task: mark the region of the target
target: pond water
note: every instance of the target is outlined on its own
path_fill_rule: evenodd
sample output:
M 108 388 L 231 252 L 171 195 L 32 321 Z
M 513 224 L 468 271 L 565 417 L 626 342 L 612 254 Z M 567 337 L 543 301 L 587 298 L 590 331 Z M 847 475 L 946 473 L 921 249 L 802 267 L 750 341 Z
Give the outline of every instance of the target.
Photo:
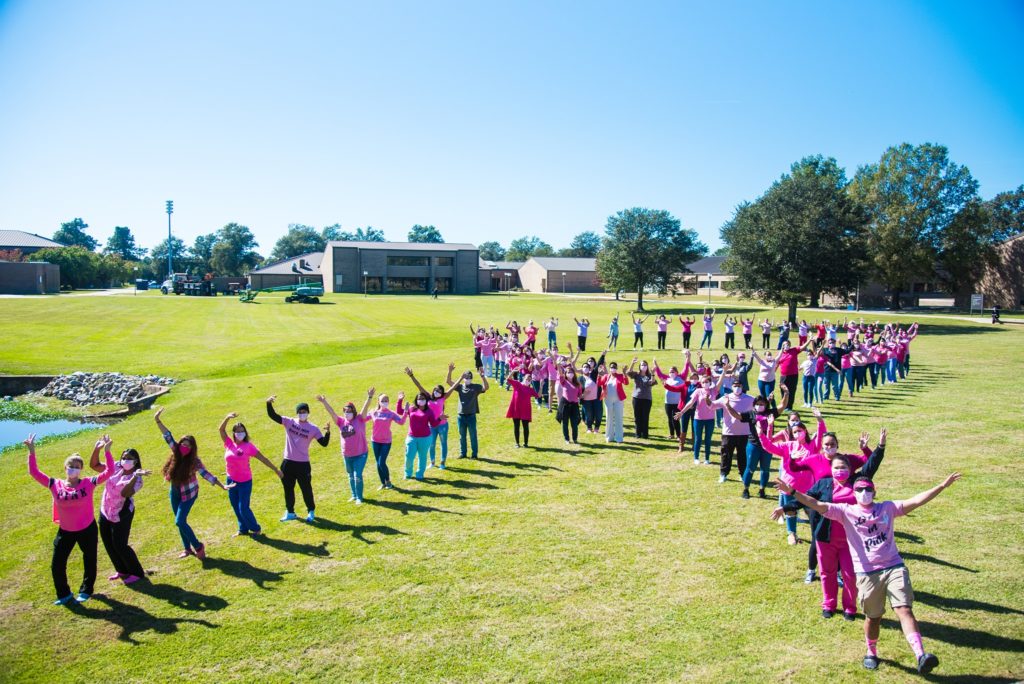
M 68 433 L 80 430 L 102 426 L 105 423 L 83 420 L 61 419 L 33 423 L 28 421 L 12 420 L 0 420 L 0 450 L 21 443 L 30 434 L 35 433 L 37 440 L 43 437 Z

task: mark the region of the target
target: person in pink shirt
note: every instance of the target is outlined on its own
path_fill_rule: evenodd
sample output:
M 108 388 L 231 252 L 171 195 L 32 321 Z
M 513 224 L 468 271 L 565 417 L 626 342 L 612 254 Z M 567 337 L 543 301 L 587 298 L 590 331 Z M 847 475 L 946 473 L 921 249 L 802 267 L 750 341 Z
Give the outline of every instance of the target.
M 762 447 L 767 453 L 781 457 L 780 478 L 803 493 L 809 490 L 819 475 L 823 476 L 831 467 L 828 459 L 820 454 L 821 445 L 826 429 L 819 410 L 815 407 L 814 412 L 818 420 L 818 428 L 816 436 L 812 437 L 802 422 L 793 423 L 789 425 L 792 441 L 775 442 L 765 434 L 758 435 Z M 788 540 L 789 545 L 798 544 L 794 525 L 789 529 Z M 808 467 L 796 471 L 790 466 L 794 461 Z M 784 507 L 793 500 L 780 496 L 780 506 Z
M 228 491 L 229 501 L 238 523 L 238 531 L 232 536 L 240 536 L 250 534 L 261 534 L 261 529 L 251 508 L 251 498 L 253 483 L 250 461 L 253 457 L 261 462 L 281 479 L 283 474 L 250 440 L 246 426 L 240 422 L 234 423 L 230 437 L 226 429 L 228 421 L 238 416 L 233 412 L 226 415 L 219 425 L 219 433 L 225 448 L 225 457 L 227 483 L 236 485 Z
M 131 529 L 135 511 L 134 494 L 143 487 L 143 477 L 149 475 L 151 471 L 141 470 L 141 460 L 136 449 L 130 448 L 124 450 L 112 474 L 105 485 L 100 507 L 99 530 L 100 537 L 116 572 L 108 578 L 112 581 L 121 580 L 125 584 L 132 584 L 146 575 L 135 552 L 129 544 Z M 96 473 L 102 473 L 107 468 L 100 464 L 99 453 L 103 447 L 106 459 L 112 462 L 110 447 L 111 441 L 109 435 L 104 435 L 103 439 L 97 442 L 90 460 L 90 466 Z
M 429 393 L 415 376 L 411 368 L 406 367 L 405 371 L 418 390 L 429 396 L 428 404 L 435 416 L 445 415 L 445 404 L 457 385 L 452 376 L 455 369 L 455 362 L 449 362 L 445 383 L 436 385 Z M 448 444 L 449 424 L 446 418 L 431 428 L 431 439 L 429 447 L 429 468 L 439 467 L 436 461 L 436 448 L 439 441 L 441 446 L 441 460 L 439 468 L 445 470 L 448 451 Z
M 689 316 L 684 318 L 681 314 L 679 320 L 682 326 L 682 331 L 683 349 L 689 349 L 691 337 L 692 327 L 695 322 L 694 318 Z
M 685 405 L 676 413 L 675 418 L 680 419 L 688 411 L 693 409 L 694 441 L 693 451 L 695 465 L 700 464 L 699 455 L 702 445 L 704 450 L 704 465 L 710 465 L 711 440 L 715 425 L 715 408 L 713 403 L 719 394 L 724 374 L 719 376 L 717 386 L 711 378 L 706 376 L 701 379 L 701 387 L 693 392 Z
M 867 649 L 862 665 L 873 671 L 879 664 L 877 645 L 886 598 L 899 619 L 905 637 L 914 653 L 918 672 L 926 675 L 939 664 L 938 658 L 924 649 L 920 628 L 912 609 L 914 595 L 908 570 L 896 547 L 894 528 L 896 518 L 907 514 L 931 501 L 960 478 L 960 473 L 954 472 L 939 485 L 906 500 L 875 502 L 876 486 L 870 478 L 860 477 L 853 482 L 853 491 L 856 503 L 825 503 L 796 490 L 780 479 L 776 484 L 780 490 L 793 495 L 798 502 L 830 520 L 841 524 L 845 532 L 857 578 L 857 587 L 865 618 L 864 632 Z
M 657 333 L 657 349 L 661 350 L 666 349 L 667 329 L 670 322 L 665 315 L 661 315 L 656 319 Z
M 801 345 L 794 348 L 787 340 L 781 342 L 778 352 L 778 372 L 781 383 L 787 387 L 787 396 L 784 410 L 791 410 L 797 389 L 799 374 L 799 355 L 811 341 L 809 339 Z
M 508 381 L 512 388 L 512 394 L 505 418 L 512 418 L 513 424 L 516 448 L 520 448 L 520 427 L 522 427 L 523 439 L 523 446 L 529 448 L 529 426 L 532 419 L 532 399 L 539 398 L 539 394 L 532 386 L 520 381 L 518 372 Z
M 703 336 L 700 345 L 699 350 L 703 349 L 706 342 L 709 350 L 712 348 L 711 344 L 713 329 L 713 321 L 716 311 L 714 308 L 709 315 L 707 308 L 705 306 L 702 318 L 703 318 Z
M 377 408 L 369 415 L 372 422 L 371 437 L 371 443 L 374 453 L 377 470 L 381 483 L 379 490 L 393 489 L 387 464 L 387 458 L 390 452 L 392 444 L 391 423 L 404 425 L 405 417 L 389 409 L 390 401 L 388 395 L 382 393 L 378 398 Z M 399 391 L 397 398 L 399 403 L 404 402 L 404 393 Z
M 571 428 L 572 444 L 578 444 L 578 429 L 581 421 L 580 404 L 583 388 L 573 366 L 567 365 L 559 376 L 555 379 L 556 391 L 559 397 L 557 415 L 562 427 L 562 431 L 565 442 L 569 445 Z
M 744 340 L 744 349 L 753 350 L 752 343 L 752 330 L 755 323 L 752 317 L 741 320 L 742 328 L 742 332 Z
M 85 462 L 77 453 L 70 456 L 64 462 L 66 479 L 57 479 L 49 476 L 38 469 L 34 444 L 36 435 L 30 434 L 24 443 L 28 449 L 27 465 L 30 476 L 49 490 L 53 500 L 53 522 L 60 524 L 54 541 L 51 568 L 52 577 L 57 598 L 54 605 L 64 605 L 73 600 L 85 603 L 93 593 L 97 570 L 98 535 L 93 506 L 93 494 L 96 487 L 109 479 L 115 468 L 110 452 L 106 452 L 106 469 L 99 475 L 83 479 L 80 475 Z M 67 560 L 76 544 L 83 553 L 83 579 L 77 596 L 72 594 L 67 579 Z
M 406 439 L 405 470 L 405 479 L 413 479 L 413 464 L 418 460 L 418 466 L 415 473 L 415 479 L 422 481 L 424 477 L 432 427 L 436 427 L 442 419 L 447 419 L 446 415 L 436 416 L 429 406 L 429 397 L 427 393 L 421 391 L 416 396 L 413 403 L 404 407 L 400 400 L 396 410 L 404 416 L 408 424 L 408 434 Z
M 297 403 L 295 418 L 279 415 L 274 408 L 276 397 L 272 395 L 266 402 L 266 411 L 269 418 L 283 427 L 285 432 L 285 442 L 283 458 L 280 468 L 283 474 L 282 483 L 285 499 L 286 511 L 280 522 L 286 522 L 298 519 L 294 511 L 295 501 L 295 486 L 298 482 L 308 513 L 305 521 L 315 522 L 315 503 L 311 480 L 311 469 L 309 451 L 310 445 L 314 440 L 323 447 L 329 446 L 330 437 L 330 423 L 325 424 L 323 432 L 314 424 L 309 421 L 309 405 L 305 402 Z
M 525 330 L 526 339 L 525 344 L 535 351 L 536 340 L 538 329 L 532 320 L 530 320 Z
M 352 496 L 349 501 L 358 505 L 362 504 L 364 486 L 363 473 L 368 455 L 366 435 L 368 409 L 375 394 L 375 388 L 371 387 L 367 391 L 367 396 L 361 409 L 357 414 L 355 405 L 348 401 L 343 408 L 343 416 L 337 415 L 324 395 L 318 395 L 317 398 L 339 428 L 339 433 L 341 440 L 341 448 Z

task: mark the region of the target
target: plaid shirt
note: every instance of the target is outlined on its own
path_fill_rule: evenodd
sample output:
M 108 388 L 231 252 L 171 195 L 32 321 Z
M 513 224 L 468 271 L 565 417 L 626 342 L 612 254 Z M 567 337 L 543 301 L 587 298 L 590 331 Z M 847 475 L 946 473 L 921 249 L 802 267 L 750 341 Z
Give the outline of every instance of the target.
M 212 484 L 218 484 L 218 480 L 213 474 L 206 470 L 201 460 L 196 457 L 196 469 L 191 473 L 188 481 L 184 484 L 178 485 L 179 493 L 179 500 L 183 502 L 191 500 L 197 497 L 199 488 L 198 481 L 196 477 L 196 472 Z M 169 429 L 163 435 L 166 443 L 173 449 L 176 441 Z

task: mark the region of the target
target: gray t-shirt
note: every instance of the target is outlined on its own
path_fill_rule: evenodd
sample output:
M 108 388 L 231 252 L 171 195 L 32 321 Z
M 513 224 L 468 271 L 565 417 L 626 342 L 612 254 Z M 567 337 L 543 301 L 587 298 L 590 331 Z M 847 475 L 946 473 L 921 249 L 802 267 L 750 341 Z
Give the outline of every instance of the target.
M 471 415 L 479 413 L 478 396 L 484 391 L 482 385 L 474 383 L 464 385 L 460 382 L 456 388 L 459 399 L 459 415 Z

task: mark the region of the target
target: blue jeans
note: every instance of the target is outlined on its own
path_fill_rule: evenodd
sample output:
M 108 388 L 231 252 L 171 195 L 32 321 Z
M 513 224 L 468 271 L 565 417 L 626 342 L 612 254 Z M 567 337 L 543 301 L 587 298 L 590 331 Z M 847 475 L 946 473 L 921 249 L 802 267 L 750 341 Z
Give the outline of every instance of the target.
M 344 457 L 346 471 L 348 474 L 350 487 L 352 495 L 356 500 L 362 500 L 364 487 L 363 474 L 368 455 L 366 452 L 360 455 L 352 457 Z
M 710 460 L 711 440 L 714 431 L 715 423 L 715 419 L 694 419 L 694 441 L 693 448 L 695 461 L 699 460 L 699 454 L 702 444 L 704 448 L 704 458 L 706 462 Z
M 390 474 L 387 465 L 387 459 L 392 445 L 390 442 L 385 443 L 371 442 L 375 458 L 378 475 L 382 485 L 386 485 L 390 483 Z
M 699 349 L 703 349 L 706 342 L 710 350 L 711 347 L 712 331 L 705 330 L 703 334 Z
M 816 377 L 813 375 L 803 375 L 803 387 L 804 403 L 807 404 L 812 405 L 817 401 L 816 384 Z
M 759 394 L 769 400 L 774 391 L 776 384 L 776 380 L 766 381 L 758 380 L 758 386 Z
M 551 330 L 552 331 L 548 331 L 548 344 L 549 348 L 553 348 L 556 344 L 556 335 L 555 331 Z
M 745 471 L 742 478 L 744 487 L 749 487 L 752 480 L 754 470 L 759 468 L 760 472 L 759 487 L 764 490 L 767 487 L 770 473 L 771 454 L 763 449 L 763 448 L 753 435 L 747 446 L 747 463 Z
M 495 362 L 493 356 L 483 356 L 482 358 L 484 373 L 485 376 L 490 377 L 494 377 L 494 372 Z
M 429 451 L 430 462 L 433 466 L 435 462 L 436 446 L 439 439 L 441 443 L 441 463 L 444 464 L 446 462 L 448 449 L 447 436 L 448 438 L 449 424 L 446 422 L 431 429 L 431 439 Z
M 848 394 L 852 395 L 854 390 L 854 368 L 850 367 L 842 370 L 842 380 L 839 389 L 841 393 L 845 387 Z
M 174 519 L 184 546 L 185 550 L 192 550 L 197 549 L 202 546 L 191 527 L 188 524 L 187 519 L 190 511 L 197 499 L 196 497 L 184 502 L 180 500 L 180 492 L 178 486 L 172 485 L 170 488 L 170 501 Z
M 829 367 L 825 372 L 823 387 L 823 392 L 822 401 L 829 399 L 834 390 L 836 400 L 839 401 L 841 398 L 841 377 L 839 373 Z
M 796 516 L 784 516 L 785 524 L 788 533 L 796 534 L 797 522 Z M 779 507 L 792 503 L 796 502 L 795 497 L 785 494 L 779 494 Z M 812 532 L 812 539 L 813 537 L 813 530 Z
M 777 350 L 781 350 L 783 343 L 789 340 L 788 334 L 780 335 L 777 344 Z
M 460 441 L 460 453 L 462 457 L 466 457 L 467 453 L 467 435 L 468 433 L 471 449 L 472 458 L 478 457 L 477 420 L 477 414 L 459 414 L 457 419 Z
M 407 436 L 406 440 L 405 471 L 406 478 L 413 478 L 413 469 L 414 461 L 418 461 L 418 466 L 415 475 L 416 479 L 423 479 L 425 473 L 427 458 L 431 437 L 428 435 L 423 437 L 415 437 Z
M 228 477 L 227 484 L 235 483 L 234 487 L 228 490 L 229 501 L 238 521 L 238 529 L 241 534 L 249 532 L 258 533 L 261 529 L 252 511 L 250 506 L 253 483 L 251 479 L 244 482 L 237 482 Z
M 897 379 L 897 368 L 898 362 L 896 358 L 891 358 L 887 360 L 886 369 L 886 373 L 888 381 L 892 383 L 895 383 Z

